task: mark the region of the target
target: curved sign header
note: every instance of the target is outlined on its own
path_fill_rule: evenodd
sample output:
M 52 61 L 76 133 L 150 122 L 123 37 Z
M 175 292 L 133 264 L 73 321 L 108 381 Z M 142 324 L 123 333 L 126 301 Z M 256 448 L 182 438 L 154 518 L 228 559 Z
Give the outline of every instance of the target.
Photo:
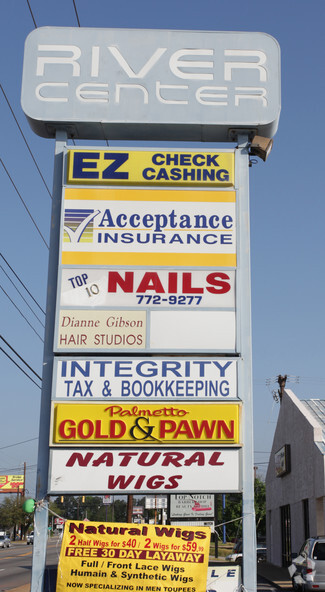
M 22 107 L 33 130 L 42 137 L 54 137 L 56 129 L 66 130 L 68 135 L 83 139 L 179 140 L 188 141 L 234 141 L 233 129 L 271 137 L 276 133 L 280 111 L 280 52 L 278 42 L 268 34 L 254 32 L 233 32 L 74 28 L 44 27 L 33 30 L 27 38 L 25 45 L 22 90 Z

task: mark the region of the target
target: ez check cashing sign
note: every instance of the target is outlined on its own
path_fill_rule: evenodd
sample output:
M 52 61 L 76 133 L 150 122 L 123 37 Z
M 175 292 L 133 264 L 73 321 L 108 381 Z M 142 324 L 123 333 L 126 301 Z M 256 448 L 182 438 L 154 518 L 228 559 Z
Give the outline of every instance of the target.
M 95 150 L 85 149 L 81 150 L 69 149 L 68 154 L 67 185 L 74 185 L 144 185 L 203 186 L 210 187 L 230 187 L 234 185 L 234 153 L 230 151 L 219 152 L 213 151 L 208 152 L 203 150 L 199 152 L 157 150 L 159 151 L 133 150 Z

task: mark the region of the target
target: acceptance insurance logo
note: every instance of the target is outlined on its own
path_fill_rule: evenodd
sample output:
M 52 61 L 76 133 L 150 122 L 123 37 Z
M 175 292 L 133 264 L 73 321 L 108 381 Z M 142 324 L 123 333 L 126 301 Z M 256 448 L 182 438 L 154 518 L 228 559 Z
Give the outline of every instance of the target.
M 93 243 L 93 232 L 94 228 L 93 221 L 95 217 L 99 212 L 99 210 L 87 209 L 66 209 L 64 215 L 64 232 L 63 242 L 68 242 L 75 243 L 84 242 Z

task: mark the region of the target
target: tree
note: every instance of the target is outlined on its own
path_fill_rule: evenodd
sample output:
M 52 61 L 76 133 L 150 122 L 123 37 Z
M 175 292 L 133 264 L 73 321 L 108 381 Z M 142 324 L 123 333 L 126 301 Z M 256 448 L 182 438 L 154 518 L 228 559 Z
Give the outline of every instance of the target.
M 87 519 L 93 521 L 126 522 L 126 501 L 117 498 L 114 502 L 114 508 L 112 504 L 107 507 L 103 505 L 102 496 L 79 496 L 66 495 L 55 498 L 54 503 L 57 509 L 56 512 L 59 516 L 68 520 L 84 520 L 87 516 Z
M 218 517 L 218 523 L 229 522 L 226 526 L 226 535 L 228 540 L 234 540 L 242 537 L 242 494 L 228 494 L 226 497 L 226 507 L 223 515 Z M 266 533 L 266 500 L 265 483 L 258 476 L 254 481 L 254 500 L 256 519 L 256 527 L 257 537 L 264 537 Z
M 14 538 L 17 530 L 20 524 L 22 528 L 22 536 L 33 521 L 33 515 L 27 514 L 22 508 L 24 500 L 20 496 L 18 500 L 16 497 L 6 497 L 3 501 L 0 506 L 0 525 L 3 530 L 7 530 L 12 531 Z
M 257 537 L 266 537 L 266 491 L 265 482 L 258 478 L 256 478 L 254 482 L 255 507 L 256 519 L 256 527 Z

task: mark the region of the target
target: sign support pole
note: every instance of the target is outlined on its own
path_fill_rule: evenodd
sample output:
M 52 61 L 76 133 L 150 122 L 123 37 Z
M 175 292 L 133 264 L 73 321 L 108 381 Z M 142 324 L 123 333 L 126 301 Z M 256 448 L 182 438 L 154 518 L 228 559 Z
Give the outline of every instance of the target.
M 243 363 L 238 365 L 238 382 L 241 396 L 243 400 L 242 419 L 242 427 L 243 457 L 242 461 L 243 481 L 243 581 L 245 589 L 249 592 L 255 592 L 257 584 L 256 569 L 256 535 L 254 497 L 253 438 L 253 408 L 252 385 L 251 304 L 250 243 L 249 181 L 249 155 L 248 150 L 249 140 L 247 135 L 238 135 L 238 144 L 235 163 L 236 171 L 236 184 L 239 214 L 238 261 L 238 282 L 237 303 L 238 319 L 237 334 L 240 339 L 237 350 L 241 355 Z
M 53 364 L 53 351 L 54 329 L 56 297 L 57 276 L 59 249 L 59 237 L 63 163 L 63 153 L 67 138 L 66 132 L 56 132 L 54 170 L 53 193 L 50 240 L 50 252 L 48 278 L 45 334 L 43 364 L 42 389 L 40 417 L 40 423 L 37 476 L 36 483 L 36 502 L 40 503 L 36 506 L 34 521 L 34 530 L 37 535 L 34 539 L 31 584 L 31 592 L 43 592 L 44 575 L 46 562 L 46 555 L 48 532 L 48 503 L 46 499 L 48 488 L 49 460 L 49 444 L 52 378 Z

